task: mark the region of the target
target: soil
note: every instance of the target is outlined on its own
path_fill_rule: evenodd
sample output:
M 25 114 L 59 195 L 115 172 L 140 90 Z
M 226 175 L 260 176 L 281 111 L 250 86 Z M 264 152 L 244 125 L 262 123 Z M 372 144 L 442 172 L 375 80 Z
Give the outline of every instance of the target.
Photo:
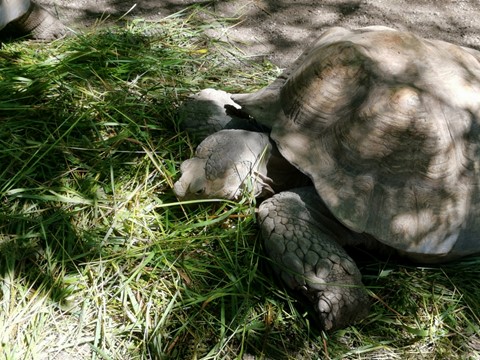
M 423 37 L 441 39 L 461 45 L 480 49 L 480 26 L 478 0 L 362 0 L 234 0 L 228 1 L 180 0 L 141 0 L 137 1 L 115 0 L 37 0 L 54 13 L 68 26 L 79 31 L 107 18 L 106 22 L 123 17 L 129 19 L 137 18 L 160 19 L 194 4 L 201 4 L 219 16 L 238 19 L 236 25 L 214 32 L 210 32 L 209 35 L 226 39 L 236 44 L 248 55 L 261 59 L 266 58 L 281 68 L 291 63 L 301 53 L 305 47 L 325 29 L 332 26 L 359 27 L 374 25 L 382 25 L 413 32 Z

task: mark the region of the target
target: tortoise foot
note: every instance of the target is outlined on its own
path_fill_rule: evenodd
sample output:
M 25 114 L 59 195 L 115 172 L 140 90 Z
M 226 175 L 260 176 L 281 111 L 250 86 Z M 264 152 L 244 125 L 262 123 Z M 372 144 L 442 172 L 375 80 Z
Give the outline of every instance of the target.
M 313 188 L 302 188 L 280 193 L 260 204 L 259 217 L 266 251 L 274 270 L 285 284 L 291 289 L 301 293 L 309 299 L 317 314 L 322 328 L 326 330 L 333 330 L 347 326 L 366 316 L 369 308 L 369 299 L 361 278 L 361 274 L 355 263 L 335 239 L 336 236 L 351 236 L 345 228 L 331 217 L 327 209 L 319 206 L 320 201 Z

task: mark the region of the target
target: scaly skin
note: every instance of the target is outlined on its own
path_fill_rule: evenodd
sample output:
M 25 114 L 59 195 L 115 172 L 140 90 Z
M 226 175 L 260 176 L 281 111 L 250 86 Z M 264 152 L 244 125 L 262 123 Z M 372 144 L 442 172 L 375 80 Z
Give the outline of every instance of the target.
M 320 321 L 321 326 L 326 330 L 340 329 L 368 315 L 369 301 L 365 288 L 361 281 L 361 274 L 355 263 L 334 238 L 339 237 L 351 237 L 350 232 L 334 220 L 314 190 L 314 187 L 296 189 L 280 193 L 261 203 L 259 211 L 259 220 L 266 251 L 272 267 L 287 286 L 293 290 L 299 291 L 311 301 Z
M 65 36 L 69 31 L 64 24 L 61 23 L 58 19 L 45 9 L 39 5 L 32 2 L 28 10 L 24 15 L 8 24 L 0 33 L 4 36 L 13 37 L 20 37 L 27 36 L 33 39 L 40 40 L 53 40 Z

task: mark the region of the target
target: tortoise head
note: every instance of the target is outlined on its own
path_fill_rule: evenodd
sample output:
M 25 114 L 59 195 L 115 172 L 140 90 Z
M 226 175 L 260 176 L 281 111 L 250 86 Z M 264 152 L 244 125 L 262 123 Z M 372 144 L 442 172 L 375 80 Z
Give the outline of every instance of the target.
M 272 147 L 267 134 L 242 130 L 223 130 L 209 136 L 199 145 L 193 158 L 183 162 L 180 169 L 182 174 L 180 178 L 174 185 L 174 191 L 179 200 L 210 199 L 216 198 L 227 199 L 238 199 L 244 191 L 252 191 L 255 197 L 263 197 L 273 193 L 271 186 L 271 181 L 267 176 L 267 163 L 269 159 Z

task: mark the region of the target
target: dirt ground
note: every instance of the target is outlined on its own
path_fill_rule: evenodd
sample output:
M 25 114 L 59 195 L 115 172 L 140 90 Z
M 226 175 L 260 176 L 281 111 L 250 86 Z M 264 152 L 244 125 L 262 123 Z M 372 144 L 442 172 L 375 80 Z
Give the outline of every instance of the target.
M 291 63 L 312 39 L 325 29 L 332 26 L 360 27 L 371 25 L 384 25 L 403 30 L 408 30 L 427 38 L 436 38 L 462 45 L 480 49 L 480 25 L 478 0 L 351 0 L 233 0 L 229 1 L 175 0 L 141 0 L 137 1 L 117 0 L 37 0 L 53 12 L 67 25 L 77 30 L 90 26 L 102 18 L 117 19 L 126 14 L 126 18 L 159 19 L 181 10 L 192 4 L 203 4 L 218 15 L 230 18 L 238 18 L 238 24 L 210 35 L 226 37 L 253 57 L 267 58 L 279 67 L 284 67 Z

